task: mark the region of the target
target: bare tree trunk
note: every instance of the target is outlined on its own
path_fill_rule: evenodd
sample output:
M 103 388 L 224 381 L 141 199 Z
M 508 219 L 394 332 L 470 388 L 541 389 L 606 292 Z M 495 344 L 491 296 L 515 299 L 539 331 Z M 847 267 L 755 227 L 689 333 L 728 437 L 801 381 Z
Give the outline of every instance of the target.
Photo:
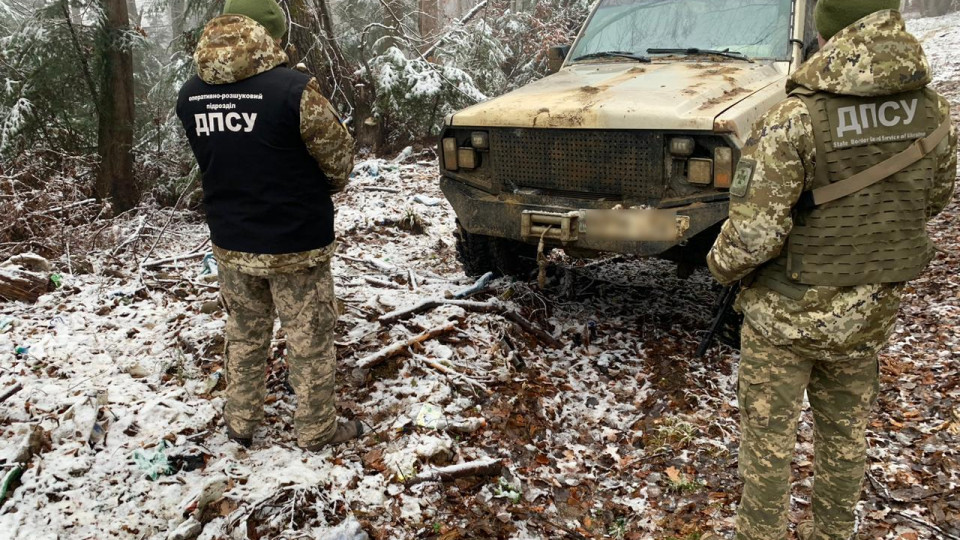
M 290 61 L 304 63 L 310 73 L 316 77 L 325 95 L 342 111 L 352 110 L 353 125 L 358 146 L 378 147 L 383 141 L 382 129 L 377 123 L 368 122 L 376 96 L 372 81 L 355 80 L 353 74 L 358 68 L 347 61 L 335 37 L 332 17 L 327 0 L 287 0 L 286 4 L 293 22 L 289 38 L 299 57 L 292 57 Z
M 185 19 L 185 9 L 186 5 L 184 0 L 169 0 L 168 5 L 168 15 L 171 31 L 171 35 L 172 39 L 176 40 L 183 36 Z
M 142 27 L 142 16 L 138 9 L 137 5 L 136 0 L 126 0 L 127 7 L 130 21 L 134 26 L 138 27 Z
M 420 38 L 426 42 L 432 42 L 439 34 L 441 29 L 440 6 L 439 0 L 419 0 L 419 18 L 418 16 Z
M 103 199 L 110 199 L 115 210 L 121 212 L 130 209 L 138 203 L 139 197 L 133 174 L 133 161 L 134 87 L 132 51 L 124 44 L 124 34 L 129 31 L 129 23 L 126 0 L 101 0 L 104 12 L 104 17 L 98 41 L 99 55 L 102 60 L 99 113 L 98 150 L 100 161 L 97 179 L 98 196 Z

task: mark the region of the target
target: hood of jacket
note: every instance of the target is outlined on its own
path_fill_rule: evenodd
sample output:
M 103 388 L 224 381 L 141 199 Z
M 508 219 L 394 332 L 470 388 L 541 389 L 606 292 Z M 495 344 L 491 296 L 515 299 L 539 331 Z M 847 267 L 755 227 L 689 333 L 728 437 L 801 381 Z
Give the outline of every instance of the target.
M 868 15 L 842 30 L 832 38 L 791 76 L 787 84 L 787 92 L 799 86 L 819 91 L 863 97 L 888 95 L 916 90 L 926 86 L 931 80 L 930 67 L 920 42 L 907 31 L 901 13 L 891 10 L 883 10 Z
M 227 84 L 243 80 L 267 71 L 288 62 L 287 55 L 270 35 L 267 29 L 252 19 L 242 15 L 230 14 L 214 18 L 205 26 L 194 54 L 198 76 L 208 84 Z

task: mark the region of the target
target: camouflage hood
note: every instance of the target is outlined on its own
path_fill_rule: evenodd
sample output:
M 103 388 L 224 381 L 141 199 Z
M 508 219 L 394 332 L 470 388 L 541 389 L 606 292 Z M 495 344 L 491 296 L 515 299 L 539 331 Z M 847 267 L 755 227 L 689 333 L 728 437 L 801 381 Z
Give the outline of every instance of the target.
M 791 77 L 787 84 L 788 91 L 800 86 L 837 94 L 860 96 L 880 96 L 916 90 L 925 86 L 931 81 L 930 68 L 919 41 L 906 30 L 902 16 L 897 11 L 883 10 L 874 13 L 841 30 L 817 53 L 801 66 Z
M 236 82 L 270 70 L 289 61 L 287 56 L 264 27 L 252 19 L 242 15 L 229 14 L 212 19 L 205 27 L 194 54 L 198 75 L 207 84 L 224 84 Z

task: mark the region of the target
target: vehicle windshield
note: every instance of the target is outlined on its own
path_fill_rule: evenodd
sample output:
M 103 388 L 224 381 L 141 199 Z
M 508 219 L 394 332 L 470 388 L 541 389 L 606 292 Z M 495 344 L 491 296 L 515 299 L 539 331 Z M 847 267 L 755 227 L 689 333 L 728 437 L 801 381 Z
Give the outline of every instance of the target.
M 645 56 L 648 49 L 688 49 L 693 48 L 737 52 L 751 58 L 790 60 L 791 0 L 601 0 L 569 57 L 574 60 L 588 55 L 609 51 L 625 51 Z

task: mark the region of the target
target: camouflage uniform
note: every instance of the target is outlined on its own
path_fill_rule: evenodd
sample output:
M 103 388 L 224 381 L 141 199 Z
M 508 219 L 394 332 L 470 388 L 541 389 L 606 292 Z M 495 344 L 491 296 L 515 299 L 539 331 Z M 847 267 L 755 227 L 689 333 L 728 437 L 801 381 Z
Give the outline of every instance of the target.
M 869 284 L 850 287 L 813 286 L 795 300 L 756 283 L 744 287 L 736 304 L 745 317 L 738 388 L 742 430 L 740 472 L 745 484 L 737 520 L 737 539 L 766 540 L 786 538 L 791 458 L 795 449 L 797 420 L 805 391 L 815 416 L 814 540 L 837 540 L 851 537 L 865 465 L 865 428 L 878 388 L 877 356 L 893 329 L 902 294 L 901 284 Z M 811 189 L 817 159 L 811 120 L 805 105 L 798 98 L 789 98 L 768 112 L 745 147 L 742 158 L 756 161 L 752 179 L 743 197 L 731 196 L 730 215 L 708 257 L 708 265 L 718 281 L 728 284 L 744 278 L 780 254 L 793 226 L 793 209 L 803 191 Z M 844 95 L 879 96 L 923 88 L 930 82 L 929 66 L 918 41 L 907 33 L 899 12 L 877 11 L 840 32 L 789 79 L 788 90 L 798 86 Z M 928 198 L 927 217 L 935 215 L 949 202 L 956 173 L 956 131 L 952 127 L 948 138 L 937 147 L 935 179 Z M 949 104 L 940 97 L 940 118 L 949 118 Z
M 214 253 L 219 265 L 221 296 L 228 313 L 226 332 L 226 391 L 225 420 L 231 432 L 241 437 L 250 437 L 263 418 L 266 365 L 276 309 L 287 335 L 290 380 L 298 400 L 295 423 L 299 444 L 307 448 L 329 440 L 336 428 L 334 397 L 335 360 L 334 329 L 337 317 L 330 263 L 335 243 L 319 248 L 301 252 L 277 254 L 244 253 L 214 246 Z M 246 79 L 286 63 L 287 56 L 261 25 L 243 15 L 224 15 L 214 19 L 206 26 L 195 53 L 199 77 L 208 84 L 225 84 Z M 327 176 L 332 192 L 343 191 L 353 167 L 353 141 L 330 104 L 322 95 L 316 78 L 307 83 L 300 102 L 300 135 L 309 153 Z

